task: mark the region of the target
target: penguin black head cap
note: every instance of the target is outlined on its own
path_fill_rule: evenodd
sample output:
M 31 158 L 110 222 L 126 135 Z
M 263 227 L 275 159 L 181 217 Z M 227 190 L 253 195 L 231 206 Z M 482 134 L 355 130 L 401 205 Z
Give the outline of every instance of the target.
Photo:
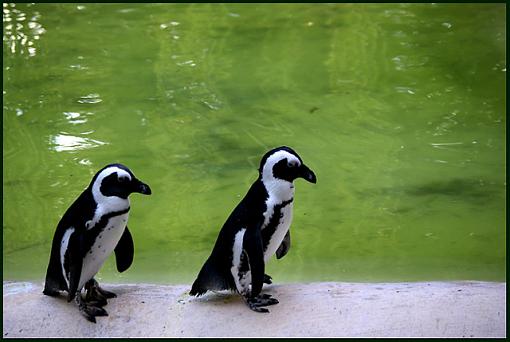
M 129 168 L 121 164 L 109 164 L 97 172 L 90 183 L 89 187 L 92 191 L 96 182 L 100 182 L 99 189 L 102 195 L 107 197 L 114 196 L 126 199 L 131 193 L 135 192 L 147 195 L 151 195 L 151 190 L 149 186 L 136 178 Z
M 292 148 L 285 146 L 280 146 L 282 147 L 275 148 L 267 152 L 262 159 L 259 168 L 259 176 L 264 182 L 264 179 L 269 179 L 273 178 L 291 182 L 298 178 L 302 178 L 312 183 L 316 183 L 317 179 L 313 171 L 308 168 L 303 162 L 301 158 Z

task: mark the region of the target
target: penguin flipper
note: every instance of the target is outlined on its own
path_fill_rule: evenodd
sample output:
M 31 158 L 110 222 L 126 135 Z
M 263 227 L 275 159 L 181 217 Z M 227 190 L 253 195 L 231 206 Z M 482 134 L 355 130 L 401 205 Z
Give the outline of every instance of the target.
M 65 225 L 61 220 L 58 225 L 53 238 L 51 250 L 50 254 L 50 258 L 47 269 L 43 293 L 49 296 L 58 296 L 60 293 L 60 291 L 68 291 L 68 287 L 62 271 L 62 266 L 60 253 L 62 238 L 66 230 Z
M 69 303 L 76 296 L 76 292 L 82 289 L 78 289 L 82 268 L 83 263 L 83 259 L 84 253 L 82 252 L 83 248 L 82 244 L 82 240 L 77 232 L 73 232 L 69 238 L 68 251 L 65 256 L 69 258 L 69 279 L 68 300 Z
M 290 230 L 288 230 L 281 244 L 276 251 L 276 255 L 277 259 L 280 259 L 287 254 L 291 244 L 290 234 Z
M 128 269 L 131 265 L 133 261 L 134 255 L 134 243 L 130 232 L 127 225 L 122 236 L 114 250 L 115 251 L 117 271 L 122 272 Z

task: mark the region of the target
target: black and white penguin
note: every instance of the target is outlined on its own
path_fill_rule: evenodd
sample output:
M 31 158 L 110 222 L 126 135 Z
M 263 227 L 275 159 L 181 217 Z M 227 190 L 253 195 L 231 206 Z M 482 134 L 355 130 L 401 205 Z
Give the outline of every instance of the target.
M 316 183 L 316 176 L 303 162 L 297 153 L 289 147 L 282 146 L 271 150 L 264 155 L 260 163 L 258 179 L 254 182 L 246 195 L 229 216 L 221 230 L 211 254 L 203 266 L 192 286 L 190 295 L 200 296 L 209 290 L 223 290 L 227 289 L 235 291 L 242 295 L 248 306 L 253 310 L 259 312 L 269 312 L 264 306 L 273 305 L 279 302 L 267 294 L 261 294 L 263 283 L 271 284 L 271 277 L 265 274 L 265 264 L 275 253 L 278 259 L 282 258 L 288 251 L 290 247 L 290 234 L 289 229 L 292 219 L 292 213 L 294 194 L 294 188 L 293 181 L 298 178 L 303 178 L 309 182 Z
M 95 316 L 107 316 L 107 312 L 101 307 L 107 304 L 106 298 L 113 298 L 115 294 L 100 288 L 94 277 L 110 254 L 115 251 L 117 270 L 122 272 L 129 268 L 133 260 L 134 252 L 134 246 L 132 238 L 127 226 L 130 204 L 128 196 L 134 192 L 150 195 L 151 191 L 150 187 L 137 179 L 128 168 L 120 164 L 109 164 L 95 174 L 90 184 L 67 210 L 58 224 L 53 239 L 49 264 L 47 270 L 45 286 L 43 293 L 50 296 L 56 296 L 61 291 L 66 291 L 68 295 L 68 301 L 75 299 L 81 313 L 91 322 L 96 322 Z M 85 287 L 86 292 L 85 301 L 81 295 L 81 291 Z

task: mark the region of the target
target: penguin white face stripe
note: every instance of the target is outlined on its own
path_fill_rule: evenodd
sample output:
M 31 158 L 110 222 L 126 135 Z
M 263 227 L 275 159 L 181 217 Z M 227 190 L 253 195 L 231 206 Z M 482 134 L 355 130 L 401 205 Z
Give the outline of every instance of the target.
M 273 168 L 275 164 L 284 159 L 287 159 L 287 162 L 299 166 L 301 165 L 300 160 L 294 155 L 286 151 L 276 151 L 275 153 L 268 157 L 263 167 L 262 174 L 262 181 L 270 197 L 266 203 L 268 210 L 275 204 L 283 202 L 293 198 L 294 192 L 294 187 L 292 182 L 274 177 L 273 172 Z M 265 225 L 271 214 L 271 212 L 266 215 L 266 220 Z
M 266 159 L 262 172 L 262 178 L 263 182 L 270 181 L 275 179 L 273 173 L 273 169 L 274 165 L 285 158 L 289 164 L 293 164 L 299 167 L 301 163 L 298 157 L 284 150 L 279 150 L 274 153 Z
M 242 229 L 238 231 L 235 235 L 233 246 L 233 255 L 232 262 L 231 273 L 234 279 L 236 287 L 239 293 L 243 293 L 245 288 L 240 284 L 238 272 L 240 266 L 241 260 L 241 256 L 243 249 L 244 233 L 245 235 L 246 228 L 242 228 Z
M 66 230 L 61 241 L 60 253 L 60 257 L 62 270 L 63 275 L 69 289 L 69 280 L 68 278 L 64 267 L 65 253 L 67 249 L 71 235 L 74 233 L 75 229 L 74 227 L 70 227 L 70 228 Z
M 264 217 L 264 221 L 262 229 L 264 229 L 273 215 L 275 205 L 277 205 L 289 200 L 293 199 L 294 193 L 294 187 L 291 182 L 281 179 L 275 178 L 273 174 L 273 168 L 275 164 L 284 159 L 287 159 L 288 164 L 293 164 L 297 166 L 301 165 L 299 158 L 293 154 L 283 150 L 279 150 L 268 157 L 263 167 L 262 174 L 262 182 L 269 196 L 265 202 L 267 210 L 263 213 Z
M 117 173 L 118 177 L 126 177 L 131 181 L 131 176 L 126 170 L 113 166 L 105 169 L 98 175 L 92 186 L 92 195 L 98 206 L 92 220 L 86 222 L 86 228 L 89 229 L 93 228 L 105 213 L 120 211 L 126 209 L 130 206 L 129 198 L 123 198 L 115 196 L 104 196 L 101 192 L 101 186 L 103 179 L 112 174 Z
M 120 168 L 113 166 L 105 169 L 99 174 L 94 182 L 92 189 L 92 191 L 94 198 L 98 203 L 107 198 L 112 196 L 105 196 L 101 193 L 100 189 L 103 179 L 110 175 L 114 173 L 117 173 L 118 177 L 126 177 L 130 182 L 131 178 L 131 175 L 126 171 Z

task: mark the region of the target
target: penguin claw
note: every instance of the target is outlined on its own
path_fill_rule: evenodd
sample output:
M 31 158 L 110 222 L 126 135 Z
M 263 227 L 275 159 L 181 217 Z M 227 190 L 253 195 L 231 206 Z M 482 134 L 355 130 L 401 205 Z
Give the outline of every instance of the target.
M 262 305 L 265 306 L 275 305 L 279 303 L 279 301 L 277 299 L 273 298 L 269 298 L 267 299 L 263 299 L 262 301 Z
M 111 298 L 115 298 L 118 296 L 115 293 L 105 290 L 98 286 L 97 289 L 103 296 L 109 299 Z
M 263 283 L 270 284 L 272 284 L 272 277 L 266 274 L 264 274 L 264 276 Z
M 274 305 L 279 303 L 279 301 L 271 296 L 270 294 L 261 294 L 256 298 L 258 302 L 259 303 L 260 303 L 259 305 L 265 306 L 270 305 Z
M 96 318 L 95 320 L 95 316 L 92 316 L 87 314 L 83 312 L 82 311 L 82 315 L 89 321 L 93 323 L 97 323 Z

